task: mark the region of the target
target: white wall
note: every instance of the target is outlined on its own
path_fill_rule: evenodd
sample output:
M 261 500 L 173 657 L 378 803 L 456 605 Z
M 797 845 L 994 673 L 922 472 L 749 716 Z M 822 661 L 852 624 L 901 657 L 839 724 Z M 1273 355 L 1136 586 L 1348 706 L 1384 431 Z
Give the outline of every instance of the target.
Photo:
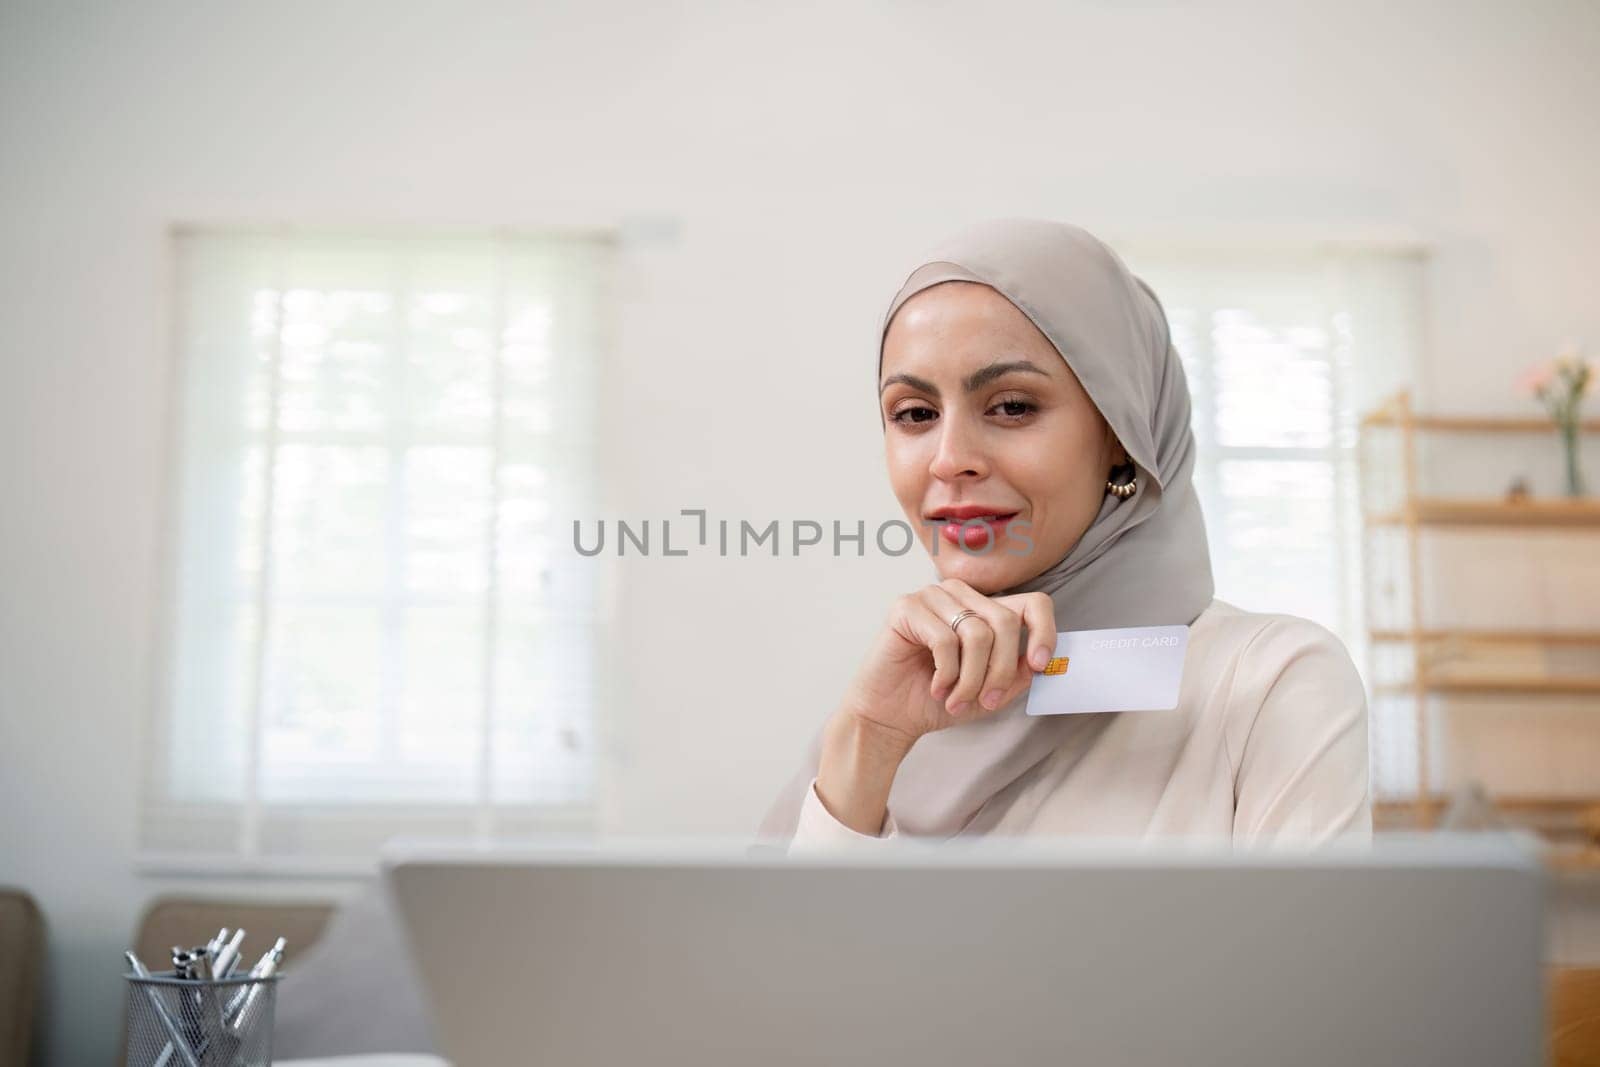
M 624 518 L 663 517 L 697 505 L 730 519 L 892 519 L 869 380 L 877 319 L 911 254 L 959 223 L 991 214 L 1044 214 L 1114 231 L 1401 231 L 1435 243 L 1425 405 L 1451 410 L 1521 409 L 1507 391 L 1511 374 L 1571 336 L 1599 341 L 1600 9 L 1589 3 L 1010 3 L 890 2 L 805 5 L 351 3 L 5 5 L 0 18 L 0 876 L 40 897 L 52 928 L 47 1062 L 101 1063 L 114 1053 L 120 1008 L 119 958 L 143 901 L 175 883 L 132 871 L 139 755 L 150 692 L 167 409 L 163 228 L 171 221 L 607 222 L 655 214 L 679 219 L 677 243 L 633 245 L 619 374 L 602 399 L 617 424 L 611 490 Z M 891 597 L 932 573 L 914 559 L 823 560 L 643 559 L 624 574 L 622 643 L 632 661 L 632 696 L 615 720 L 609 825 L 639 831 L 749 830 L 837 694 Z

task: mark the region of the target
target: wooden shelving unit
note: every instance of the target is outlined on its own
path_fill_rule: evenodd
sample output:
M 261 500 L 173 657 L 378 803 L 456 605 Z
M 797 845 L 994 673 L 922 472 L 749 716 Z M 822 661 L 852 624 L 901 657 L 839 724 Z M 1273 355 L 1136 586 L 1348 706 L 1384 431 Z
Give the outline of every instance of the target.
M 1381 828 L 1432 828 L 1449 800 L 1436 793 L 1431 777 L 1427 713 L 1430 696 L 1473 694 L 1537 697 L 1548 695 L 1596 696 L 1596 729 L 1600 729 L 1600 674 L 1538 674 L 1473 663 L 1474 651 L 1514 645 L 1600 647 L 1600 630 L 1479 629 L 1423 626 L 1422 543 L 1429 530 L 1466 527 L 1600 531 L 1600 499 L 1529 498 L 1508 500 L 1430 496 L 1423 491 L 1418 471 L 1418 439 L 1421 434 L 1554 434 L 1547 419 L 1425 415 L 1413 412 L 1409 392 L 1403 391 L 1361 419 L 1358 451 L 1364 500 L 1369 464 L 1368 443 L 1382 432 L 1398 433 L 1401 494 L 1396 506 L 1363 511 L 1363 546 L 1375 529 L 1399 530 L 1404 537 L 1409 593 L 1408 624 L 1381 626 L 1371 620 L 1372 597 L 1368 596 L 1368 637 L 1373 646 L 1402 644 L 1411 647 L 1409 680 L 1373 686 L 1376 694 L 1412 696 L 1418 766 L 1415 798 L 1378 803 L 1374 822 Z M 1552 843 L 1551 863 L 1564 868 L 1600 868 L 1600 796 L 1564 795 L 1492 797 L 1497 810 L 1543 832 Z M 1585 432 L 1600 431 L 1600 419 L 1583 422 Z

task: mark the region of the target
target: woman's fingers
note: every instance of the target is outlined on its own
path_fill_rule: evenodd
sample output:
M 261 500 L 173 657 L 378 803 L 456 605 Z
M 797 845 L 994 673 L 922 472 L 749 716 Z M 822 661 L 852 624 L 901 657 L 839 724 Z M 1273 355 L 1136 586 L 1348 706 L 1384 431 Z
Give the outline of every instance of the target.
M 1011 701 L 1031 684 L 1033 673 L 1043 669 L 1054 652 L 1056 637 L 1053 602 L 1042 592 L 989 598 L 958 579 L 947 579 L 901 598 L 897 611 L 912 640 L 930 649 L 935 664 L 929 692 L 931 699 L 944 702 L 946 712 L 955 718 L 972 712 L 978 706 L 993 712 Z M 949 621 L 965 609 L 975 612 L 953 630 Z M 1025 649 L 1021 638 L 1024 624 L 1029 632 Z
M 958 579 L 947 579 L 939 585 L 965 606 L 978 612 L 990 626 L 993 636 L 979 699 L 983 707 L 992 711 L 1004 705 L 1017 677 L 1022 617 L 1006 606 L 984 595 Z
M 1053 655 L 1057 639 L 1057 630 L 1054 614 L 1054 603 L 1048 595 L 1040 591 L 997 598 L 998 602 L 1019 613 L 1028 630 L 1026 663 L 1036 671 L 1043 670 Z
M 941 619 L 919 594 L 905 594 L 896 602 L 894 625 L 908 641 L 928 648 L 935 664 L 930 689 L 930 698 L 942 701 L 958 680 L 962 658 L 959 637 L 948 625 L 948 619 Z
M 963 619 L 956 632 L 960 641 L 961 661 L 960 676 L 955 688 L 950 694 L 946 702 L 947 709 L 952 716 L 961 716 L 971 711 L 982 692 L 991 649 L 996 636 L 984 617 L 980 614 Z
M 948 630 L 952 619 L 963 610 L 971 609 L 979 613 L 963 620 L 953 632 L 959 641 L 960 653 L 959 676 L 953 689 L 945 699 L 946 709 L 953 717 L 969 712 L 981 695 L 995 636 L 987 618 L 988 610 L 960 598 L 941 584 L 925 587 L 921 592 L 922 599 L 932 613 L 940 617 Z
M 952 694 L 948 710 L 954 715 L 965 714 L 974 700 L 987 710 L 996 710 L 1006 702 L 1018 670 L 1018 645 L 1020 638 L 1020 617 L 960 580 L 948 579 L 925 590 L 925 597 L 937 610 L 949 612 L 951 618 L 964 609 L 977 613 L 962 622 L 957 632 L 961 637 L 963 662 L 961 692 Z

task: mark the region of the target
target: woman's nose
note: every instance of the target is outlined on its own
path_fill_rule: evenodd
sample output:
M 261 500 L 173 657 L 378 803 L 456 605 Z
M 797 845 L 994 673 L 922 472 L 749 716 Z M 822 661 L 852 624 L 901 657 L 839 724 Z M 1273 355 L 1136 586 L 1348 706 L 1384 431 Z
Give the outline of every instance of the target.
M 962 417 L 945 417 L 939 430 L 936 451 L 930 466 L 930 473 L 942 480 L 953 480 L 963 477 L 981 477 L 987 473 L 987 460 L 982 451 L 980 430 Z

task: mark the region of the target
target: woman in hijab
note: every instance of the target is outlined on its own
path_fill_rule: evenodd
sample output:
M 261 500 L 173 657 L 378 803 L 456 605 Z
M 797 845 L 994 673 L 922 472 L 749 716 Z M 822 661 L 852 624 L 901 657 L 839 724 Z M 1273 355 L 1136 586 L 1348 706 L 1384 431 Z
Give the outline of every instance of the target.
M 812 742 L 808 759 L 768 812 L 760 833 L 791 850 L 860 845 L 900 835 L 1069 834 L 1210 836 L 1245 844 L 1284 837 L 1312 841 L 1371 834 L 1365 687 L 1342 642 L 1321 624 L 1289 615 L 1251 612 L 1215 598 L 1204 523 L 1191 478 L 1195 457 L 1188 384 L 1157 297 L 1108 247 L 1080 228 L 1054 221 L 1012 218 L 971 225 L 931 251 L 890 302 L 880 334 L 878 386 L 888 468 L 895 495 L 933 560 L 941 580 L 897 599 L 843 699 Z M 1184 624 L 1189 630 L 1176 710 L 1029 716 L 1023 711 L 1033 678 L 1047 666 L 1060 631 Z

